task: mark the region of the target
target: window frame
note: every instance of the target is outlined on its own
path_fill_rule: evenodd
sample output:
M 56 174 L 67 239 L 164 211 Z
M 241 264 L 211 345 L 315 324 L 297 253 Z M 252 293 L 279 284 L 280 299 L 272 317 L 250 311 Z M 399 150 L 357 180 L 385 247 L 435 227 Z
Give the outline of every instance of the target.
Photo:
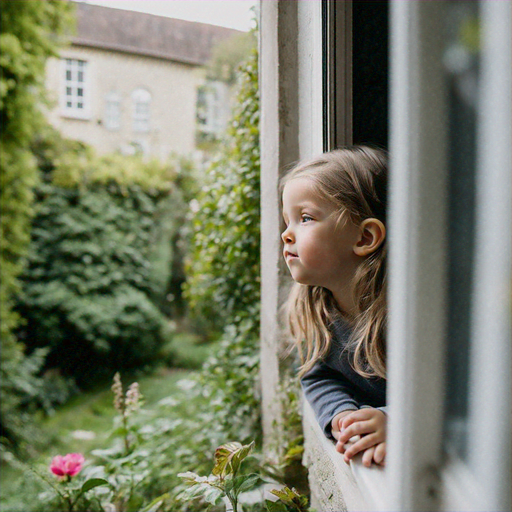
M 224 106 L 226 97 L 226 84 L 217 80 L 208 80 L 198 88 L 197 99 L 197 120 L 202 119 L 199 117 L 201 106 L 202 108 L 205 122 L 198 122 L 199 131 L 205 134 L 220 136 L 225 128 L 225 110 Z M 200 95 L 204 98 L 200 101 Z
M 61 114 L 65 117 L 88 120 L 91 116 L 91 97 L 90 88 L 91 80 L 90 76 L 91 72 L 91 66 L 89 61 L 83 58 L 75 56 L 65 56 L 61 58 L 61 78 L 62 82 L 61 91 Z M 80 84 L 82 84 L 81 88 L 83 92 L 82 101 L 84 107 L 80 109 L 73 103 L 77 103 L 76 99 L 78 95 L 72 95 L 72 105 L 68 107 L 68 99 L 67 88 L 78 89 Z M 79 63 L 83 63 L 83 80 L 79 82 L 78 77 L 74 78 L 73 75 L 76 71 L 77 75 Z M 68 67 L 70 63 L 76 63 L 71 70 Z M 72 72 L 72 77 L 68 81 L 68 71 Z
M 390 316 L 388 357 L 390 418 L 389 423 L 389 449 L 387 469 L 390 494 L 388 508 L 396 510 L 510 510 L 510 450 L 503 449 L 510 441 L 510 313 L 507 309 L 510 301 L 510 194 L 511 188 L 510 51 L 511 17 L 508 3 L 481 1 L 482 45 L 481 101 L 478 110 L 476 238 L 470 359 L 469 422 L 469 460 L 465 462 L 443 452 L 443 410 L 445 383 L 446 311 L 446 280 L 449 245 L 446 235 L 448 221 L 446 123 L 444 119 L 446 97 L 440 63 L 443 2 L 391 2 L 391 96 L 390 273 Z
M 121 127 L 121 120 L 122 116 L 121 101 L 122 101 L 121 96 L 117 91 L 111 91 L 105 95 L 105 101 L 104 124 L 106 129 L 112 131 L 118 131 Z M 116 113 L 117 117 L 112 115 L 112 111 L 117 109 Z M 117 105 L 114 109 L 113 105 Z
M 152 96 L 149 90 L 143 87 L 139 87 L 134 89 L 131 95 L 132 105 L 132 130 L 136 133 L 149 133 L 151 129 L 151 110 Z M 141 111 L 140 107 L 144 107 Z

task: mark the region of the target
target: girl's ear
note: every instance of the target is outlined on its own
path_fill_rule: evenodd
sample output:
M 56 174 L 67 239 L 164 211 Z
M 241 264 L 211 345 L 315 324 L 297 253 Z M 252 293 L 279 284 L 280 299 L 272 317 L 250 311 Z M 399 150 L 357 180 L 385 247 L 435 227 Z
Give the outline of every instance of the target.
M 360 233 L 359 238 L 353 249 L 355 254 L 359 256 L 367 256 L 372 253 L 380 247 L 384 241 L 386 236 L 386 229 L 383 223 L 379 220 L 375 218 L 367 218 L 359 225 Z

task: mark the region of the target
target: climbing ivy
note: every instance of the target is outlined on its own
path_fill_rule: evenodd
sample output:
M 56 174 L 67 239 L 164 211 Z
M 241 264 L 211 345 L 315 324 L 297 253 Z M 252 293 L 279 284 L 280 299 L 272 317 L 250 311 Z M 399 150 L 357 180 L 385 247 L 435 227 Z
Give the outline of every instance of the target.
M 259 106 L 257 53 L 254 49 L 250 58 L 242 68 L 238 94 L 228 132 L 219 154 L 210 166 L 201 191 L 193 207 L 193 236 L 192 251 L 188 266 L 189 279 L 186 290 L 192 313 L 198 321 L 205 321 L 206 328 L 219 333 L 226 324 L 239 324 L 248 318 L 255 326 L 259 325 L 258 308 L 260 293 L 260 164 L 259 141 Z
M 72 24 L 73 3 L 56 0 L 15 2 L 10 0 L 0 0 L 0 155 L 1 159 L 0 178 L 0 197 L 1 205 L 0 228 L 1 239 L 0 258 L 0 322 L 1 344 L 0 387 L 2 398 L 0 411 L 2 447 L 31 436 L 23 402 L 26 398 L 36 395 L 40 386 L 36 374 L 43 360 L 41 352 L 26 360 L 23 345 L 17 341 L 14 332 L 22 320 L 14 310 L 16 296 L 20 289 L 18 278 L 24 267 L 26 254 L 30 238 L 30 226 L 33 213 L 33 188 L 39 179 L 34 157 L 29 148 L 32 138 L 46 124 L 40 107 L 45 103 L 45 66 L 48 58 L 57 55 L 60 35 Z

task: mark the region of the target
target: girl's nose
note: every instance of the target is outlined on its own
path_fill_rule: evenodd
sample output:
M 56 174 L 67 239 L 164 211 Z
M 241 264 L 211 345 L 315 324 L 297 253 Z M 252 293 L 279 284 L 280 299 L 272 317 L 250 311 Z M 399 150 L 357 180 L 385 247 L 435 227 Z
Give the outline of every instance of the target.
M 291 231 L 289 227 L 282 233 L 281 237 L 284 243 L 287 244 L 293 243 L 294 239 Z

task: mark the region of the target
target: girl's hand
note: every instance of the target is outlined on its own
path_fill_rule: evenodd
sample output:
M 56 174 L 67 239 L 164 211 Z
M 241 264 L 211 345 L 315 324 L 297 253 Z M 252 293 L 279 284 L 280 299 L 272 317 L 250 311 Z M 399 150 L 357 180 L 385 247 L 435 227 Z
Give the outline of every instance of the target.
M 347 463 L 358 453 L 369 449 L 375 447 L 374 451 L 370 451 L 365 460 L 373 460 L 383 462 L 385 455 L 385 445 L 377 450 L 377 445 L 385 443 L 386 437 L 386 429 L 387 417 L 382 411 L 372 408 L 365 408 L 354 412 L 346 416 L 340 420 L 340 431 L 336 448 L 340 453 L 344 453 L 344 459 Z M 359 436 L 361 437 L 357 440 L 346 449 L 344 445 L 354 436 Z
M 364 466 L 369 467 L 371 466 L 372 462 L 379 465 L 384 466 L 385 464 L 386 448 L 386 444 L 387 443 L 383 442 L 364 451 L 362 458 L 362 462 Z
M 341 426 L 341 422 L 345 417 L 354 412 L 356 411 L 352 410 L 346 410 L 340 413 L 339 413 L 332 419 L 331 424 L 331 433 L 334 438 L 334 439 L 338 440 L 339 438 Z

